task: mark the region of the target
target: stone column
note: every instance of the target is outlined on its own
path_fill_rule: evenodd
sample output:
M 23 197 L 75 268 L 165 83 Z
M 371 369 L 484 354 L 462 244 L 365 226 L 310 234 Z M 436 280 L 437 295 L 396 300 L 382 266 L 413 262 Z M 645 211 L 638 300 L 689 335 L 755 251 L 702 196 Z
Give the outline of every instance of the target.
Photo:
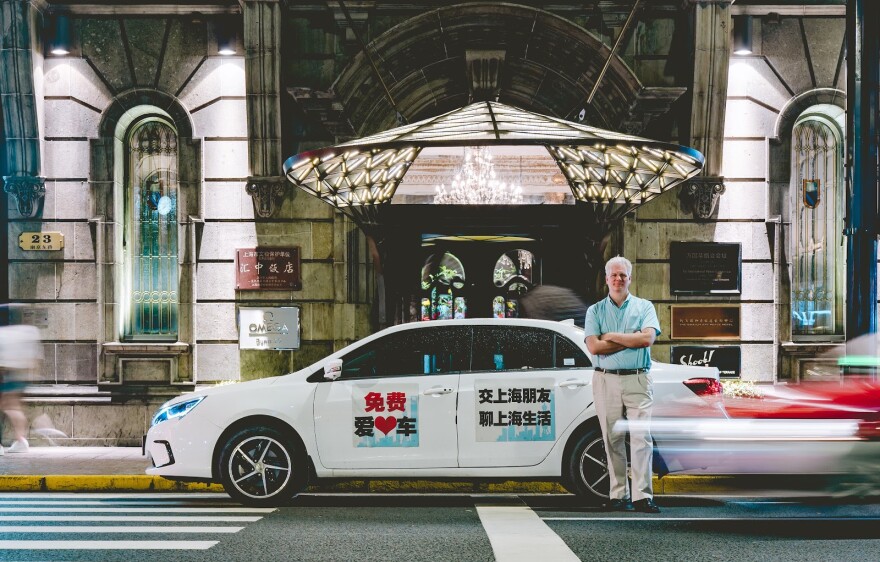
M 710 219 L 720 196 L 725 190 L 723 179 L 720 175 L 723 151 L 723 144 L 730 52 L 731 0 L 688 0 L 693 5 L 694 37 L 694 73 L 691 124 L 691 144 L 707 158 L 702 173 L 685 188 L 693 198 L 695 218 Z
M 40 149 L 36 99 L 34 87 L 33 64 L 31 49 L 30 10 L 31 2 L 24 0 L 0 0 L 0 69 L 0 92 L 3 115 L 5 171 L 3 178 L 3 189 L 15 198 L 19 214 L 24 217 L 34 217 L 40 213 L 45 192 L 44 178 L 40 176 Z
M 847 5 L 847 146 L 849 175 L 847 203 L 847 222 L 845 232 L 847 239 L 846 334 L 850 354 L 874 356 L 877 350 L 876 336 L 867 336 L 860 344 L 849 344 L 855 337 L 877 333 L 878 188 L 880 184 L 878 170 L 878 115 L 880 107 L 880 9 L 876 1 L 862 0 L 848 0 Z
M 279 54 L 280 55 L 281 0 L 242 0 L 244 30 L 245 68 L 246 77 L 250 175 L 247 182 L 247 192 L 252 196 L 256 215 L 265 218 L 271 216 L 281 204 L 279 194 L 283 194 L 284 179 L 281 175 L 282 156 L 281 151 L 280 80 Z

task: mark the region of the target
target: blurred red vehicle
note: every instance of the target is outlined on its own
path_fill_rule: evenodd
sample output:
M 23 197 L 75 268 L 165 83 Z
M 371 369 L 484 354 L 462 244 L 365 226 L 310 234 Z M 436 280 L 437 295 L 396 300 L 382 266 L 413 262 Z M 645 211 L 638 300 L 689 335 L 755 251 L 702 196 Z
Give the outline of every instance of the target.
M 651 430 L 670 472 L 698 474 L 780 474 L 803 475 L 846 475 L 851 482 L 876 482 L 880 473 L 880 383 L 870 377 L 844 377 L 840 382 L 813 382 L 789 385 L 757 386 L 753 397 L 724 397 L 723 406 L 729 418 L 695 417 L 689 412 L 656 415 L 651 422 Z

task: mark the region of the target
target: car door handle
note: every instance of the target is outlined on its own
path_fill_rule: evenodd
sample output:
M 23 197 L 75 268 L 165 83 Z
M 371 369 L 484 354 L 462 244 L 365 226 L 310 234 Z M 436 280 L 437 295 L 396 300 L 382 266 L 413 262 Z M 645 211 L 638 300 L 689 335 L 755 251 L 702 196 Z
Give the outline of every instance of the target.
M 584 386 L 588 386 L 590 384 L 588 381 L 576 379 L 570 379 L 559 383 L 559 388 L 579 388 Z
M 452 393 L 455 390 L 452 388 L 434 387 L 436 388 L 431 388 L 424 391 L 422 395 L 428 396 L 432 396 L 443 395 Z

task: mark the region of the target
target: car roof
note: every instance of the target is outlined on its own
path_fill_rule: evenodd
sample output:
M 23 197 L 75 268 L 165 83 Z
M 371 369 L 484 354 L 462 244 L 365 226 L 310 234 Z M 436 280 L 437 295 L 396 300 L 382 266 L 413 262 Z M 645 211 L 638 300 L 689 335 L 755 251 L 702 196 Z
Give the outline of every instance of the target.
M 546 329 L 562 333 L 575 340 L 583 340 L 583 328 L 575 325 L 572 320 L 558 321 L 544 320 L 525 318 L 470 318 L 466 319 L 434 320 L 430 321 L 417 321 L 390 326 L 363 338 L 333 353 L 330 357 L 339 357 L 352 348 L 390 334 L 409 330 L 426 329 L 445 327 L 476 326 L 511 327 L 530 327 Z

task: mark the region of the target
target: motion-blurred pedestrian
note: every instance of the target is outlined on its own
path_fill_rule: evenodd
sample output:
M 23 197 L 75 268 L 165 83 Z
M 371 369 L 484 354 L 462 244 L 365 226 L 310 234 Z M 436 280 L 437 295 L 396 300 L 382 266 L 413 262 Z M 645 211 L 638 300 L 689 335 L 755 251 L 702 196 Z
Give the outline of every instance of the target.
M 559 321 L 573 319 L 578 323 L 582 321 L 587 307 L 577 294 L 569 288 L 549 285 L 542 285 L 533 289 L 520 299 L 520 312 L 522 317 L 529 318 Z
M 18 324 L 0 326 L 0 408 L 10 422 L 14 435 L 14 440 L 7 450 L 11 453 L 26 452 L 29 448 L 27 437 L 27 419 L 22 406 L 21 396 L 31 376 L 37 369 L 42 358 L 39 330 L 34 326 Z M 0 444 L 0 455 L 5 454 L 6 450 Z

